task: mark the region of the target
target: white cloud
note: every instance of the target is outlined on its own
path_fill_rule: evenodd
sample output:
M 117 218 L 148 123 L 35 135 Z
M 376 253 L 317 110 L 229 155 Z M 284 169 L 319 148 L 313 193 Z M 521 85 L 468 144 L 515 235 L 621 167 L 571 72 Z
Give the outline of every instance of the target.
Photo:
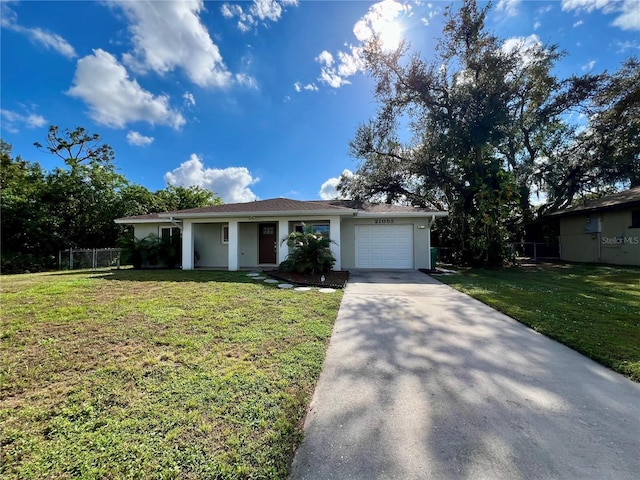
M 333 88 L 339 88 L 344 85 L 350 84 L 351 82 L 337 74 L 334 69 L 330 69 L 322 68 L 320 76 L 318 78 L 321 82 L 326 84 Z
M 359 41 L 364 43 L 370 41 L 376 36 L 381 37 L 384 44 L 384 36 L 388 34 L 395 34 L 398 26 L 395 22 L 398 16 L 404 13 L 408 13 L 411 9 L 410 5 L 401 3 L 395 0 L 384 0 L 372 5 L 367 13 L 357 21 L 353 28 L 353 33 Z
M 28 128 L 40 128 L 47 124 L 47 120 L 42 115 L 31 113 L 21 114 L 10 110 L 0 109 L 0 116 L 2 119 L 3 128 L 12 133 L 18 133 L 21 126 L 25 126 Z
M 628 50 L 633 50 L 640 49 L 640 42 L 638 41 L 619 41 L 618 43 L 617 41 L 618 52 L 624 52 Z
M 342 177 L 353 177 L 354 173 L 347 169 L 342 172 L 341 177 L 337 177 L 330 178 L 321 185 L 319 193 L 321 199 L 326 200 L 340 199 L 345 198 L 338 190 L 337 187 L 339 184 Z
M 354 24 L 353 33 L 360 44 L 354 45 L 348 45 L 349 51 L 338 51 L 335 56 L 326 50 L 322 51 L 315 59 L 321 66 L 319 81 L 333 88 L 339 88 L 344 85 L 352 83 L 347 78 L 365 70 L 366 66 L 363 56 L 363 45 L 377 38 L 380 40 L 382 48 L 386 50 L 394 48 L 398 46 L 402 36 L 402 27 L 398 17 L 404 14 L 411 14 L 411 5 L 394 0 L 384 0 L 370 6 L 369 10 Z
M 496 11 L 504 11 L 507 16 L 515 16 L 518 12 L 518 8 L 522 0 L 500 0 L 496 6 Z
M 622 13 L 614 20 L 613 25 L 617 26 L 624 30 L 640 30 L 640 1 L 636 0 L 628 0 L 622 4 Z
M 2 27 L 15 31 L 28 37 L 33 42 L 55 51 L 69 59 L 77 57 L 75 50 L 63 37 L 57 34 L 49 32 L 40 28 L 30 28 L 17 24 L 17 14 L 9 8 L 8 3 L 3 0 L 0 15 L 0 23 Z
M 122 128 L 128 123 L 139 121 L 155 124 L 165 124 L 177 129 L 185 124 L 185 119 L 180 113 L 169 106 L 169 98 L 163 95 L 155 96 L 141 87 L 135 79 L 130 79 L 126 70 L 116 59 L 112 54 L 98 48 L 92 54 L 78 60 L 72 86 L 67 92 L 70 96 L 82 99 L 89 106 L 89 114 L 97 123 L 111 127 Z
M 513 37 L 505 40 L 502 45 L 502 50 L 505 52 L 510 53 L 517 50 L 521 57 L 522 62 L 526 67 L 531 61 L 531 56 L 535 50 L 542 48 L 542 43 L 536 34 L 533 34 L 527 37 Z
M 363 56 L 363 47 L 355 46 L 350 46 L 350 52 L 337 51 L 338 62 L 336 63 L 334 57 L 329 53 L 324 51 L 315 59 L 322 65 L 319 80 L 333 88 L 338 88 L 351 82 L 346 78 L 365 70 L 366 66 Z
M 541 23 L 540 21 L 536 21 L 533 26 L 534 30 L 536 30 L 540 28 L 542 24 Z
M 612 24 L 624 30 L 640 30 L 640 1 L 636 0 L 621 0 L 617 1 L 603 0 L 562 0 L 562 10 L 567 11 L 576 10 L 581 11 L 585 11 L 589 13 L 597 9 L 602 11 L 605 14 L 615 14 L 617 15 Z
M 235 16 L 241 15 L 243 11 L 241 7 L 238 5 L 223 4 L 222 8 L 221 6 L 221 11 L 222 15 L 226 18 L 231 18 Z
M 584 71 L 589 71 L 593 70 L 594 66 L 595 66 L 596 62 L 595 60 L 591 60 L 580 68 Z
M 254 0 L 253 4 L 250 10 L 253 15 L 261 20 L 265 20 L 266 19 L 274 21 L 278 21 L 282 13 L 282 8 L 279 3 L 274 0 Z
M 338 74 L 342 77 L 352 76 L 359 71 L 364 71 L 366 67 L 363 55 L 363 47 L 358 47 L 350 46 L 350 53 L 346 53 L 341 51 L 338 52 L 339 63 L 338 68 Z
M 255 27 L 262 22 L 264 25 L 268 21 L 276 22 L 281 18 L 283 11 L 283 7 L 296 7 L 298 4 L 298 0 L 254 0 L 249 8 L 245 10 L 239 5 L 223 4 L 221 8 L 222 15 L 226 18 L 238 17 L 237 27 L 244 33 Z
M 229 85 L 233 80 L 232 74 L 228 71 L 218 48 L 213 42 L 206 28 L 202 23 L 199 16 L 204 7 L 203 0 L 183 0 L 178 2 L 143 0 L 130 1 L 117 0 L 112 3 L 120 6 L 131 23 L 129 28 L 133 36 L 134 52 L 123 55 L 123 61 L 134 70 L 142 72 L 152 70 L 161 75 L 178 68 L 183 69 L 191 81 L 200 86 L 214 86 L 223 87 Z
M 129 144 L 137 146 L 147 146 L 154 142 L 154 137 L 148 137 L 143 135 L 136 131 L 129 131 L 126 137 Z
M 332 66 L 334 62 L 333 55 L 329 52 L 325 50 L 324 50 L 314 59 L 323 66 L 330 67 Z
M 574 28 L 579 26 L 583 24 L 584 22 L 583 20 L 580 20 L 576 21 L 573 25 Z
M 185 92 L 182 97 L 186 105 L 195 106 L 196 103 L 195 98 L 192 93 L 188 92 Z
M 257 82 L 254 77 L 244 73 L 240 73 L 235 75 L 236 82 L 241 85 L 248 87 L 252 89 L 258 89 Z
M 165 174 L 164 178 L 167 183 L 177 186 L 191 186 L 196 185 L 213 191 L 226 203 L 249 202 L 258 198 L 248 187 L 258 182 L 260 178 L 254 178 L 246 167 L 230 167 L 222 169 L 214 168 L 205 168 L 200 157 L 194 152 L 187 161 L 181 163 L 179 167 Z
M 304 85 L 303 84 L 299 82 L 295 82 L 294 84 L 294 88 L 298 93 L 302 91 L 302 90 L 313 91 L 317 91 L 320 89 L 314 84 L 316 83 L 312 83 Z

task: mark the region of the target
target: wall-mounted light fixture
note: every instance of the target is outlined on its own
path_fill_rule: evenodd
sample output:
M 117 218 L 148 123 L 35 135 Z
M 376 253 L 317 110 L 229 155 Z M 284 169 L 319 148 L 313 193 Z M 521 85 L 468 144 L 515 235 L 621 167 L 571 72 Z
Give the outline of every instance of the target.
M 426 229 L 426 226 L 424 225 L 419 225 L 418 224 L 417 229 Z

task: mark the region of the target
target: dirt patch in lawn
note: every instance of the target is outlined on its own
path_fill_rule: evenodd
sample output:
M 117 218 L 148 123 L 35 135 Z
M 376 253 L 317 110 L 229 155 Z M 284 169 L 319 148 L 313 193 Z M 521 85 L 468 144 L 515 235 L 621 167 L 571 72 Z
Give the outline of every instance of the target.
M 276 270 L 266 271 L 264 272 L 273 278 L 297 285 L 322 287 L 341 288 L 341 289 L 345 287 L 349 278 L 349 271 L 330 271 L 324 274 L 304 274 L 289 272 L 283 272 Z M 324 275 L 324 282 L 321 280 Z

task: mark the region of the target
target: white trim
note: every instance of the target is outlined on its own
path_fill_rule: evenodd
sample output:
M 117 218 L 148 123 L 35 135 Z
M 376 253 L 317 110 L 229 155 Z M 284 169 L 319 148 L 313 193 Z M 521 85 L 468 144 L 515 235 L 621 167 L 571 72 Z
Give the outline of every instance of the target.
M 340 245 L 341 235 L 341 218 L 333 216 L 329 220 L 329 234 L 332 241 L 330 245 L 330 249 L 332 254 L 336 260 L 333 267 L 334 270 L 341 270 L 341 249 Z
M 165 224 L 172 225 L 172 223 L 169 218 L 163 217 L 162 218 L 146 219 L 115 219 L 113 223 L 119 224 L 123 224 L 127 225 L 134 224 L 156 224 L 161 223 Z
M 289 221 L 286 219 L 280 219 L 278 222 L 278 233 L 277 237 L 278 246 L 277 244 L 278 256 L 277 254 L 278 263 L 281 263 L 286 260 L 286 258 L 289 253 L 289 249 L 284 240 L 286 239 L 289 233 Z
M 381 213 L 365 212 L 359 211 L 357 215 L 358 218 L 390 217 L 409 218 L 427 218 L 444 217 L 448 216 L 448 212 L 439 211 L 431 212 L 389 212 Z
M 228 271 L 237 271 L 239 267 L 238 250 L 239 252 L 239 239 L 238 220 L 229 220 L 229 232 L 228 255 Z
M 221 244 L 226 245 L 230 244 L 229 243 L 229 228 L 228 224 L 219 224 L 221 225 L 220 230 L 220 240 Z M 225 228 L 227 231 L 227 238 L 225 241 Z
M 183 223 L 182 236 L 182 266 L 183 270 L 192 270 L 194 267 L 194 236 L 193 225 L 191 221 L 186 221 Z

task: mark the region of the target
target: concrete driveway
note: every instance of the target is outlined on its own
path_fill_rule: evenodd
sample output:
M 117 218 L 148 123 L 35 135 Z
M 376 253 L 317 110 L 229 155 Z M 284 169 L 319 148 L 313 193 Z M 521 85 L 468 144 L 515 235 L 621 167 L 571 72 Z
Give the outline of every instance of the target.
M 640 479 L 640 386 L 526 327 L 475 300 L 419 272 L 353 272 L 343 298 L 322 373 L 305 423 L 305 439 L 294 459 L 291 479 L 475 479 Z

